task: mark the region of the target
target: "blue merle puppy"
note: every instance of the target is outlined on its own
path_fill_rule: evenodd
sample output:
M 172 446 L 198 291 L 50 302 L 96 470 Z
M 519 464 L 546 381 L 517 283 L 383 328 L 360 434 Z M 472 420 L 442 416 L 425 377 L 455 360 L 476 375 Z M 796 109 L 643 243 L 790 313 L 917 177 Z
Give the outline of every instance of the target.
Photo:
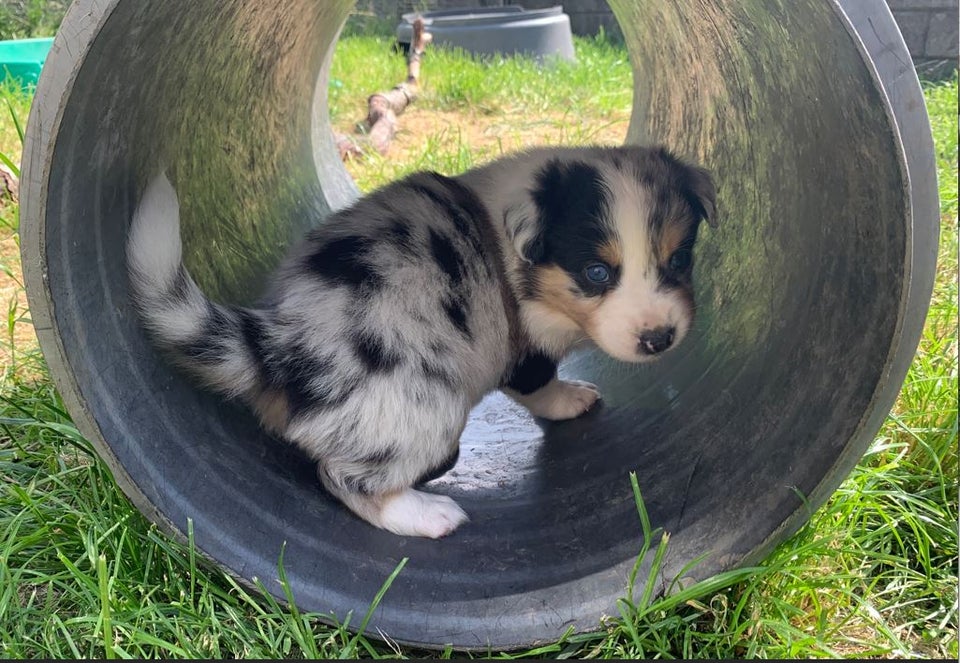
M 468 518 L 451 498 L 414 489 L 453 465 L 469 412 L 488 391 L 500 388 L 538 417 L 560 421 L 582 415 L 600 396 L 594 384 L 557 379 L 557 364 L 573 345 L 589 340 L 613 357 L 633 363 L 653 360 L 685 338 L 693 319 L 692 252 L 701 220 L 716 224 L 714 184 L 706 171 L 678 160 L 663 148 L 536 148 L 451 178 L 430 172 L 418 173 L 380 189 L 327 218 L 293 249 L 273 276 L 268 300 L 252 308 L 226 306 L 208 301 L 182 265 L 178 199 L 169 181 L 161 174 L 149 184 L 134 216 L 127 247 L 132 292 L 142 319 L 154 338 L 207 386 L 249 403 L 267 429 L 304 449 L 317 463 L 319 477 L 326 489 L 366 522 L 398 534 L 442 538 Z

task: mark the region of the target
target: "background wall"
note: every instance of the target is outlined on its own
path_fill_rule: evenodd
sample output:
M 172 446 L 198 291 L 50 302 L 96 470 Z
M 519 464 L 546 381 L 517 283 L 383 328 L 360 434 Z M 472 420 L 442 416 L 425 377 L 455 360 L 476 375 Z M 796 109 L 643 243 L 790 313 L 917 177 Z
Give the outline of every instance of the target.
M 960 38 L 960 0 L 886 0 L 893 12 L 918 70 L 933 77 L 947 74 L 958 67 L 958 42 Z M 550 7 L 561 3 L 569 17 L 574 34 L 594 35 L 602 28 L 608 34 L 619 36 L 619 27 L 605 0 L 358 0 L 358 8 L 373 11 L 383 17 L 392 17 L 399 21 L 401 15 L 406 12 L 445 8 L 490 7 L 518 4 L 528 8 Z
M 957 7 L 960 0 L 886 0 L 891 8 L 915 63 L 920 71 L 928 70 L 932 73 L 944 74 L 957 67 L 958 57 L 958 41 L 960 41 L 960 12 Z

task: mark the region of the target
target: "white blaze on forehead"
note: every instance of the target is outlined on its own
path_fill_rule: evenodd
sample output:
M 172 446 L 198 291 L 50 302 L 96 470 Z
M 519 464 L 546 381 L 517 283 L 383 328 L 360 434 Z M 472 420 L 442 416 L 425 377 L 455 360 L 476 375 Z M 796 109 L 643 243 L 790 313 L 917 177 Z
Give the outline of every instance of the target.
M 621 280 L 630 272 L 634 277 L 643 275 L 650 271 L 656 273 L 650 230 L 650 195 L 633 174 L 611 169 L 602 175 L 609 197 L 606 222 L 610 225 L 620 242 L 620 252 L 623 257 L 623 264 L 621 268 Z
M 628 281 L 636 285 L 647 278 L 653 278 L 655 287 L 657 272 L 649 220 L 651 209 L 649 191 L 641 185 L 633 174 L 612 169 L 604 173 L 604 180 L 609 196 L 607 221 L 619 242 L 619 247 L 622 258 L 620 283 Z

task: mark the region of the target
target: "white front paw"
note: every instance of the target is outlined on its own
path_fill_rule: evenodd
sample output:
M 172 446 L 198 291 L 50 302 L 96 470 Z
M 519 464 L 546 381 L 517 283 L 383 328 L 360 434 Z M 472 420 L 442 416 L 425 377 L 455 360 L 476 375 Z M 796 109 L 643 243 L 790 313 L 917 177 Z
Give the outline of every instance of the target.
M 596 385 L 582 381 L 554 379 L 542 388 L 530 394 L 521 396 L 515 396 L 516 400 L 526 407 L 535 416 L 556 421 L 575 418 L 588 411 L 601 396 Z

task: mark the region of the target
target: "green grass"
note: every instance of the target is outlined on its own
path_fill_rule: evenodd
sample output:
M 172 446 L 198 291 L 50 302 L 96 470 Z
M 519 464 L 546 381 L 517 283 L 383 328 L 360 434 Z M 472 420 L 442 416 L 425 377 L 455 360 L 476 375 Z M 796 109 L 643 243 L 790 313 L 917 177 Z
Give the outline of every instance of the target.
M 414 171 L 427 168 L 452 174 L 526 144 L 531 135 L 543 142 L 573 144 L 597 142 L 622 142 L 632 100 L 631 69 L 624 49 L 613 44 L 602 34 L 594 38 L 576 38 L 577 64 L 559 61 L 543 68 L 526 58 L 474 58 L 458 49 L 428 48 L 422 62 L 420 96 L 407 114 L 400 117 L 397 140 L 387 158 L 372 152 L 350 170 L 362 191 Z M 393 37 L 368 35 L 340 40 L 332 66 L 329 105 L 332 123 L 341 133 L 351 134 L 356 123 L 366 115 L 366 99 L 373 91 L 383 91 L 404 80 L 407 68 L 404 58 L 392 54 Z M 423 131 L 420 117 L 410 117 L 423 111 L 450 114 L 458 125 Z M 481 125 L 497 136 L 486 140 L 472 130 Z M 398 146 L 402 151 L 399 159 L 394 156 Z M 412 144 L 408 153 L 403 147 Z
M 416 106 L 431 110 L 468 110 L 494 115 L 510 107 L 520 107 L 532 115 L 561 107 L 572 107 L 595 120 L 629 107 L 632 101 L 632 87 L 624 87 L 621 82 L 630 80 L 631 70 L 624 50 L 601 35 L 595 38 L 576 38 L 577 63 L 558 61 L 544 68 L 525 58 L 476 58 L 458 49 L 428 47 L 422 61 L 421 84 L 423 90 Z M 330 113 L 334 123 L 344 117 L 354 120 L 366 104 L 366 98 L 372 91 L 388 89 L 406 77 L 406 63 L 403 57 L 389 55 L 394 38 L 381 36 L 367 36 L 339 41 L 330 76 L 336 82 L 330 89 Z
M 176 657 L 180 658 L 275 657 L 306 653 L 314 657 L 348 656 L 370 645 L 342 627 L 322 629 L 318 639 L 311 618 L 280 606 L 268 594 L 253 595 L 199 559 L 192 548 L 170 542 L 132 508 L 118 490 L 107 470 L 69 421 L 52 387 L 46 381 L 12 388 L 4 396 L 0 428 L 5 435 L 0 462 L 7 488 L 0 504 L 4 532 L 0 546 L 0 655 L 4 658 L 31 658 L 41 655 L 58 658 Z
M 937 148 L 942 210 L 940 261 L 935 292 L 923 339 L 896 405 L 865 457 L 826 505 L 758 567 L 729 573 L 665 599 L 627 593 L 617 614 L 596 633 L 568 637 L 530 651 L 498 656 L 748 658 L 957 656 L 958 460 L 957 439 L 957 78 L 926 89 Z M 125 500 L 106 468 L 71 423 L 41 361 L 28 347 L 19 347 L 4 371 L 0 391 L 0 467 L 4 488 L 0 496 L 0 657 L 23 657 L 286 657 L 415 656 L 423 652 L 389 647 L 278 603 L 266 594 L 246 590 L 197 555 L 191 546 L 169 540 Z M 457 63 L 455 54 L 431 53 L 419 107 L 432 112 L 475 113 L 469 121 L 498 122 L 519 108 L 533 116 L 555 107 L 561 95 L 580 94 L 591 119 L 581 132 L 560 137 L 575 143 L 631 102 L 623 93 L 630 75 L 622 51 L 598 39 L 593 45 L 578 43 L 581 60 L 604 76 L 558 69 L 541 75 L 525 63 Z M 403 63 L 395 57 L 357 66 L 361 54 L 390 43 L 368 35 L 340 42 L 332 76 L 343 83 L 330 97 L 335 121 L 349 123 L 363 112 L 366 94 L 403 79 Z M 372 157 L 357 164 L 366 188 L 407 169 L 430 167 L 453 173 L 489 156 L 497 147 L 478 148 L 454 127 L 430 135 L 397 166 Z M 0 103 L 0 151 L 16 162 L 20 148 L 16 130 Z M 0 201 L 1 238 L 16 239 L 16 205 Z M 25 117 L 30 97 L 4 89 L 19 119 Z M 5 256 L 6 270 L 16 277 L 20 268 L 14 254 Z M 485 80 L 488 70 L 511 73 L 506 82 Z M 638 527 L 652 534 L 639 500 Z M 349 624 L 362 624 L 365 615 L 341 616 Z M 656 560 L 662 547 L 647 551 Z
M 56 31 L 69 4 L 69 0 L 4 0 L 0 5 L 0 40 L 52 36 Z

